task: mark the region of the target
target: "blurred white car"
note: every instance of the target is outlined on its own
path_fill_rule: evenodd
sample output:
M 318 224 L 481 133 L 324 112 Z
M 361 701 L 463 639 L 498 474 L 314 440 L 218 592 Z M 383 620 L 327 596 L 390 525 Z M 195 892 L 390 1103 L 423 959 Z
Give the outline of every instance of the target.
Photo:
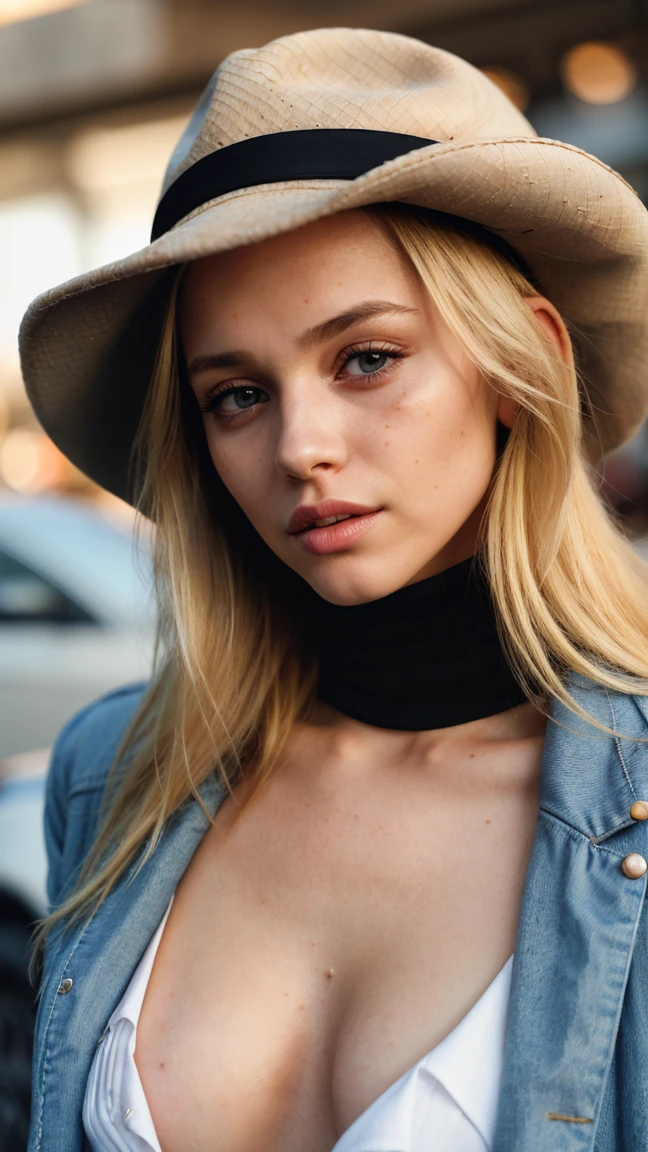
M 154 633 L 154 609 L 150 590 L 148 550 L 140 548 L 136 556 L 131 530 L 124 530 L 88 505 L 61 499 L 30 500 L 6 497 L 0 500 L 0 758 L 49 746 L 66 720 L 82 706 L 119 684 L 149 677 Z
M 155 617 L 149 587 L 150 562 L 146 548 L 136 556 L 131 533 L 107 520 L 92 507 L 65 500 L 30 500 L 7 497 L 0 499 L 0 1149 L 26 1149 L 30 1101 L 31 1055 L 36 997 L 27 975 L 32 926 L 45 910 L 46 857 L 43 830 L 44 794 L 49 748 L 60 728 L 73 713 L 101 694 L 122 683 L 145 678 L 150 674 Z

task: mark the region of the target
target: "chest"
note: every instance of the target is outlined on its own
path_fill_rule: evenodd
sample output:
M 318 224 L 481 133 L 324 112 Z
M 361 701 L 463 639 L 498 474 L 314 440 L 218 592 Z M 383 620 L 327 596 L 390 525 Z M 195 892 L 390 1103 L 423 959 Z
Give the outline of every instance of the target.
M 474 785 L 481 772 L 409 772 L 329 771 L 309 780 L 308 765 L 301 762 L 271 783 L 238 821 L 236 800 L 226 802 L 181 881 L 157 956 L 139 1024 L 136 1058 L 164 1152 L 180 1148 L 192 1123 L 192 1148 L 250 1152 L 257 1148 L 330 1150 L 340 1134 L 392 1083 L 445 1036 L 470 1009 L 513 951 L 522 887 L 535 826 L 537 799 L 526 772 Z

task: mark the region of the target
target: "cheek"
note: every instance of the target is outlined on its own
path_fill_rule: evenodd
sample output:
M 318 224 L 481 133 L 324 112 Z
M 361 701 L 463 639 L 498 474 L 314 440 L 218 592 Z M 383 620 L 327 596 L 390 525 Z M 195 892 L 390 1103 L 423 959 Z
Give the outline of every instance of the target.
M 205 428 L 209 453 L 215 468 L 225 486 L 247 516 L 253 521 L 257 519 L 264 503 L 264 494 L 269 497 L 270 487 L 268 480 L 268 449 L 261 436 L 250 436 L 251 429 L 247 429 L 247 435 L 240 437 L 221 434 L 218 429 L 211 428 L 206 424 Z
M 378 431 L 384 431 L 383 444 L 377 447 L 389 447 L 411 462 L 410 450 L 418 446 L 428 463 L 437 462 L 445 466 L 464 454 L 491 455 L 495 444 L 496 404 L 488 388 L 479 379 L 441 380 L 437 379 L 435 387 L 414 393 L 405 388 L 384 413 L 385 419 L 381 429 L 371 429 L 375 439 Z
M 373 441 L 373 450 L 391 470 L 393 479 L 401 490 L 420 494 L 422 501 L 429 501 L 431 492 L 451 496 L 453 506 L 481 499 L 490 479 L 495 461 L 496 404 L 488 388 L 478 379 L 445 382 L 443 387 L 437 378 L 436 388 L 411 399 L 405 391 L 391 406 L 380 426 L 373 428 L 371 441 L 367 430 L 367 444 Z

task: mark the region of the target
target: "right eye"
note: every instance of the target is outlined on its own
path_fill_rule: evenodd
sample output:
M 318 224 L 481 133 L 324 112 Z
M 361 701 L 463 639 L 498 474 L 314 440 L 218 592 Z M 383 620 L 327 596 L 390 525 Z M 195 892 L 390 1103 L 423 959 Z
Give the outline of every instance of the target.
M 261 388 L 248 385 L 240 385 L 212 394 L 201 407 L 202 412 L 216 412 L 219 416 L 228 417 L 234 417 L 252 409 L 259 403 L 265 403 L 268 399 L 267 395 Z

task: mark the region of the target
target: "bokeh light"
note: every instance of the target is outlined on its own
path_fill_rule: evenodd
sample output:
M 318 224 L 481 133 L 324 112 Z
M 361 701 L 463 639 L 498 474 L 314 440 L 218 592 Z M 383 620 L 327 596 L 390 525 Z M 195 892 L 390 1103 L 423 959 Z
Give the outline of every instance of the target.
M 30 491 L 37 482 L 39 467 L 39 434 L 26 429 L 15 429 L 7 435 L 0 447 L 0 473 L 8 486 L 18 491 Z
M 19 427 L 9 431 L 0 445 L 0 478 L 9 488 L 21 493 L 32 494 L 48 490 L 66 490 L 76 487 L 78 481 L 84 482 L 81 475 L 43 432 L 39 430 Z
M 0 0 L 0 25 L 19 22 L 77 6 L 87 2 L 87 0 Z
M 564 84 L 569 91 L 583 101 L 593 104 L 611 104 L 622 100 L 630 94 L 637 82 L 637 71 L 634 65 L 624 52 L 612 43 L 589 41 L 578 44 L 566 53 L 561 62 L 561 72 Z

